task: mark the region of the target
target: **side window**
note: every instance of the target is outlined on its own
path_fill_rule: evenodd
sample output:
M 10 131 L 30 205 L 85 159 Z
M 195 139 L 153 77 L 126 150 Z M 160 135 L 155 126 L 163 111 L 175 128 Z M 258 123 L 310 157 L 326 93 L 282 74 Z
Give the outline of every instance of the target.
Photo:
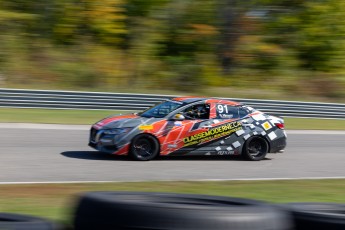
M 186 119 L 209 119 L 210 109 L 210 108 L 209 104 L 196 104 L 198 105 L 194 105 L 187 108 L 183 111 L 183 115 L 184 115 Z
M 245 108 L 241 107 L 240 109 L 239 107 L 239 114 L 240 118 L 242 118 L 248 115 L 249 114 L 249 110 L 248 110 Z
M 229 105 L 223 104 L 217 104 L 216 106 L 216 110 L 217 118 L 220 119 L 234 119 L 239 118 L 239 109 L 240 108 Z

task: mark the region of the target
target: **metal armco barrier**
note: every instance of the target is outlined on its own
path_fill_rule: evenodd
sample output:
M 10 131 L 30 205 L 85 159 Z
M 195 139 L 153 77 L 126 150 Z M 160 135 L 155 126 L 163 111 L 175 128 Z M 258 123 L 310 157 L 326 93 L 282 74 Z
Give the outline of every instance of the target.
M 96 110 L 125 110 L 136 111 L 143 110 L 151 106 L 164 100 L 178 96 L 175 95 L 134 94 L 120 93 L 108 93 L 92 92 L 70 91 L 33 90 L 19 89 L 0 88 L 0 107 L 23 108 L 65 109 Z M 345 104 L 328 103 L 308 102 L 287 101 L 269 100 L 244 99 L 236 98 L 223 98 L 240 102 L 259 110 L 274 115 L 285 117 L 297 117 L 345 119 Z

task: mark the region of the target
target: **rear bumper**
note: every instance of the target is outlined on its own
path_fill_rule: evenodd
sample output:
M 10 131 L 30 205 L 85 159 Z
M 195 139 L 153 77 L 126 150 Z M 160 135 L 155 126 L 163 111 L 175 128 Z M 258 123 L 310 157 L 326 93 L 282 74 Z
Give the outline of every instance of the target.
M 273 141 L 271 141 L 270 152 L 271 153 L 280 153 L 284 152 L 284 150 L 287 144 L 287 139 L 286 137 L 283 137 L 279 138 Z

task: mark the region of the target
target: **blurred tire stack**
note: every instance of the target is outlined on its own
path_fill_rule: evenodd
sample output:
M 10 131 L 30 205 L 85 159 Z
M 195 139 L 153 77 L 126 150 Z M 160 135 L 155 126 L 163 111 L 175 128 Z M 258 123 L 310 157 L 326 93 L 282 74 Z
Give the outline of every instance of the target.
M 296 230 L 305 230 L 309 229 L 314 230 L 345 230 L 345 204 L 327 203 L 289 203 L 291 204 L 282 205 L 281 207 L 292 214 Z
M 345 204 L 325 203 L 306 203 L 272 204 L 256 200 L 216 196 L 183 194 L 167 193 L 131 192 L 99 192 L 80 193 L 73 208 L 72 227 L 63 226 L 42 218 L 25 215 L 0 213 L 0 230 L 119 230 L 159 229 L 164 230 L 189 230 L 193 229 L 208 230 L 301 230 L 345 230 Z
M 83 230 L 100 229 L 104 230 L 117 229 L 203 229 L 223 230 L 227 229 L 246 230 L 254 229 L 259 230 L 286 230 L 293 229 L 289 213 L 271 205 L 258 201 L 246 199 L 213 196 L 159 193 L 104 192 L 92 192 L 82 195 L 77 206 L 74 221 L 75 230 Z
M 63 228 L 55 223 L 45 219 L 37 217 L 26 215 L 7 213 L 0 213 L 0 230 L 62 230 Z

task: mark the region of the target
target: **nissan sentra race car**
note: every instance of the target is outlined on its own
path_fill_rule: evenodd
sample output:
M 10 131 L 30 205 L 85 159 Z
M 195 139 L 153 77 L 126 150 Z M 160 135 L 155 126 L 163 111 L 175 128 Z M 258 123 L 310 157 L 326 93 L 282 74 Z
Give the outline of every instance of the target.
M 158 156 L 205 155 L 240 155 L 249 160 L 258 161 L 264 159 L 267 153 L 273 153 L 282 152 L 286 145 L 286 134 L 284 128 L 284 119 L 268 115 L 253 108 L 233 101 L 209 98 L 189 97 L 180 97 L 165 101 L 142 112 L 126 115 L 111 116 L 92 125 L 90 132 L 89 145 L 99 151 L 117 155 L 127 155 L 136 160 L 144 161 L 153 159 Z

